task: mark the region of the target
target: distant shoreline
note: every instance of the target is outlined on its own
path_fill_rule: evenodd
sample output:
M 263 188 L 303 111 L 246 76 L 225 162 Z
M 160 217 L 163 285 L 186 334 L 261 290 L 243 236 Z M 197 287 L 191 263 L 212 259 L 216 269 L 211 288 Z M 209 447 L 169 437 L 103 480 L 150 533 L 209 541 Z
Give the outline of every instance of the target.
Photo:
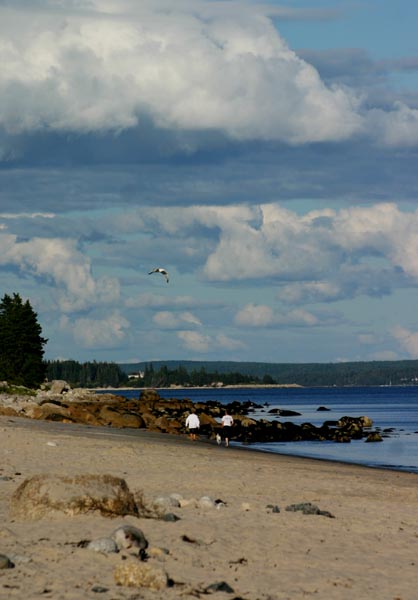
M 107 387 L 88 388 L 92 391 L 103 391 L 136 390 L 141 391 L 150 389 L 161 390 L 197 390 L 195 389 L 210 390 L 235 389 L 259 389 L 302 388 L 306 387 L 298 384 L 297 384 L 232 384 L 234 385 L 212 386 L 186 386 L 176 385 L 165 387 L 151 386 L 141 387 L 143 388 L 136 387 L 124 386 L 119 388 Z

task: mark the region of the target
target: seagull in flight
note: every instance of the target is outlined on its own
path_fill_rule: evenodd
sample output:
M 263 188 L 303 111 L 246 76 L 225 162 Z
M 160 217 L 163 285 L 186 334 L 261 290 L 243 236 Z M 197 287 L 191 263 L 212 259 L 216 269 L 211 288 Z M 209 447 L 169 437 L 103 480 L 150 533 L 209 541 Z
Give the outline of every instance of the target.
M 153 270 L 149 272 L 149 275 L 155 273 L 159 273 L 163 275 L 166 279 L 166 282 L 169 283 L 169 276 L 167 270 L 163 268 L 154 268 Z

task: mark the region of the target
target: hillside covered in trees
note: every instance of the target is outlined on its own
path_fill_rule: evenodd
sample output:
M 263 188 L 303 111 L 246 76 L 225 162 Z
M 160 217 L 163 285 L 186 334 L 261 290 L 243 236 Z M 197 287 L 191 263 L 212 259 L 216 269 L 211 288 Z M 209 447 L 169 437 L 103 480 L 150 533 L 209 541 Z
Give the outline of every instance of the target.
M 259 383 L 296 384 L 308 387 L 323 386 L 356 386 L 379 385 L 418 385 L 418 360 L 329 363 L 272 363 L 217 361 L 180 361 L 155 361 L 151 363 L 119 364 L 120 368 L 127 374 L 138 373 L 144 373 L 152 367 L 153 373 L 168 374 L 172 377 L 172 372 L 186 373 L 209 374 L 211 382 L 219 380 L 225 384 L 242 383 Z M 170 383 L 184 384 L 186 381 L 170 381 Z M 234 375 L 232 382 L 226 375 Z M 241 375 L 241 381 L 237 380 L 237 375 Z M 192 381 L 188 382 L 193 385 Z

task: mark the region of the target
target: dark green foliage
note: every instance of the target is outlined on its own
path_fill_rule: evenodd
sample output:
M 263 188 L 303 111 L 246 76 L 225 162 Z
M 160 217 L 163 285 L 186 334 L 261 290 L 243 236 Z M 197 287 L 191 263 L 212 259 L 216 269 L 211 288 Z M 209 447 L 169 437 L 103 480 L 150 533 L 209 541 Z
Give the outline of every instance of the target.
M 45 365 L 43 361 L 44 346 L 48 340 L 41 337 L 42 330 L 38 322 L 37 317 L 28 300 L 24 303 L 18 293 L 12 297 L 6 294 L 0 304 L 0 380 L 5 380 L 12 384 L 30 387 L 36 387 L 43 382 L 45 375 Z
M 221 380 L 225 383 L 229 383 L 227 376 L 234 380 L 234 375 L 239 375 L 242 379 L 232 383 L 242 383 L 257 382 L 268 383 L 275 382 L 279 384 L 296 384 L 308 387 L 331 386 L 404 385 L 418 385 L 418 360 L 356 362 L 334 363 L 273 363 L 218 361 L 202 361 L 175 360 L 171 361 L 154 361 L 153 366 L 154 373 L 159 373 L 162 366 L 166 367 L 169 373 L 180 369 L 187 370 L 190 375 L 189 382 L 193 385 L 200 385 L 199 380 L 208 379 L 212 381 Z M 120 364 L 121 369 L 128 373 L 143 371 L 147 366 L 145 362 L 134 364 Z M 208 378 L 201 376 L 202 370 L 208 374 Z
M 170 369 L 164 364 L 156 371 L 153 364 L 145 364 L 143 371 L 143 377 L 139 379 L 129 379 L 129 385 L 133 387 L 168 387 L 172 385 L 190 386 L 194 387 L 207 386 L 221 382 L 225 385 L 252 384 L 257 384 L 262 383 L 258 377 L 237 372 L 225 373 L 220 374 L 218 371 L 213 371 L 207 372 L 203 366 L 198 369 L 193 369 L 189 372 L 185 367 L 181 365 L 176 368 Z M 268 376 L 269 382 L 275 383 L 272 378 Z
M 117 364 L 104 362 L 90 362 L 82 363 L 72 360 L 64 361 L 47 361 L 46 366 L 47 379 L 51 381 L 57 379 L 66 381 L 73 386 L 78 387 L 121 387 L 126 386 L 128 382 L 128 375 L 122 371 Z

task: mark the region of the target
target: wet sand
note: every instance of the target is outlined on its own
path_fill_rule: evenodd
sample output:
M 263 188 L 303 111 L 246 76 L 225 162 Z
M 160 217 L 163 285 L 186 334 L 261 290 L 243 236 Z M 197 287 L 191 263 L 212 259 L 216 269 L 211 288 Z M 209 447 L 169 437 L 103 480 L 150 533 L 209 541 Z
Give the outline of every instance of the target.
M 0 417 L 0 554 L 16 557 L 14 569 L 0 569 L 0 598 L 47 598 L 60 599 L 101 598 L 105 600 L 209 597 L 204 591 L 211 585 L 225 581 L 233 592 L 218 591 L 209 594 L 215 598 L 254 600 L 344 599 L 415 600 L 418 575 L 418 475 L 223 447 L 203 441 L 191 442 L 188 438 L 134 430 L 121 430 L 35 421 L 12 417 Z M 155 498 L 175 493 L 183 497 L 185 505 L 171 510 L 181 519 L 176 522 L 131 517 L 107 518 L 94 513 L 72 517 L 63 514 L 36 521 L 11 519 L 9 507 L 12 494 L 24 479 L 40 473 L 75 474 L 111 474 L 125 479 L 131 491 L 141 492 L 150 505 Z M 104 554 L 76 546 L 79 541 L 108 535 L 116 527 L 125 523 L 139 527 L 148 539 L 151 548 L 160 549 L 147 561 L 166 572 L 173 585 L 163 590 L 117 586 L 113 572 L 127 557 L 127 553 Z M 334 517 L 286 511 L 286 506 L 310 502 Z M 203 496 L 222 500 L 226 505 L 220 509 L 198 507 L 195 501 Z

